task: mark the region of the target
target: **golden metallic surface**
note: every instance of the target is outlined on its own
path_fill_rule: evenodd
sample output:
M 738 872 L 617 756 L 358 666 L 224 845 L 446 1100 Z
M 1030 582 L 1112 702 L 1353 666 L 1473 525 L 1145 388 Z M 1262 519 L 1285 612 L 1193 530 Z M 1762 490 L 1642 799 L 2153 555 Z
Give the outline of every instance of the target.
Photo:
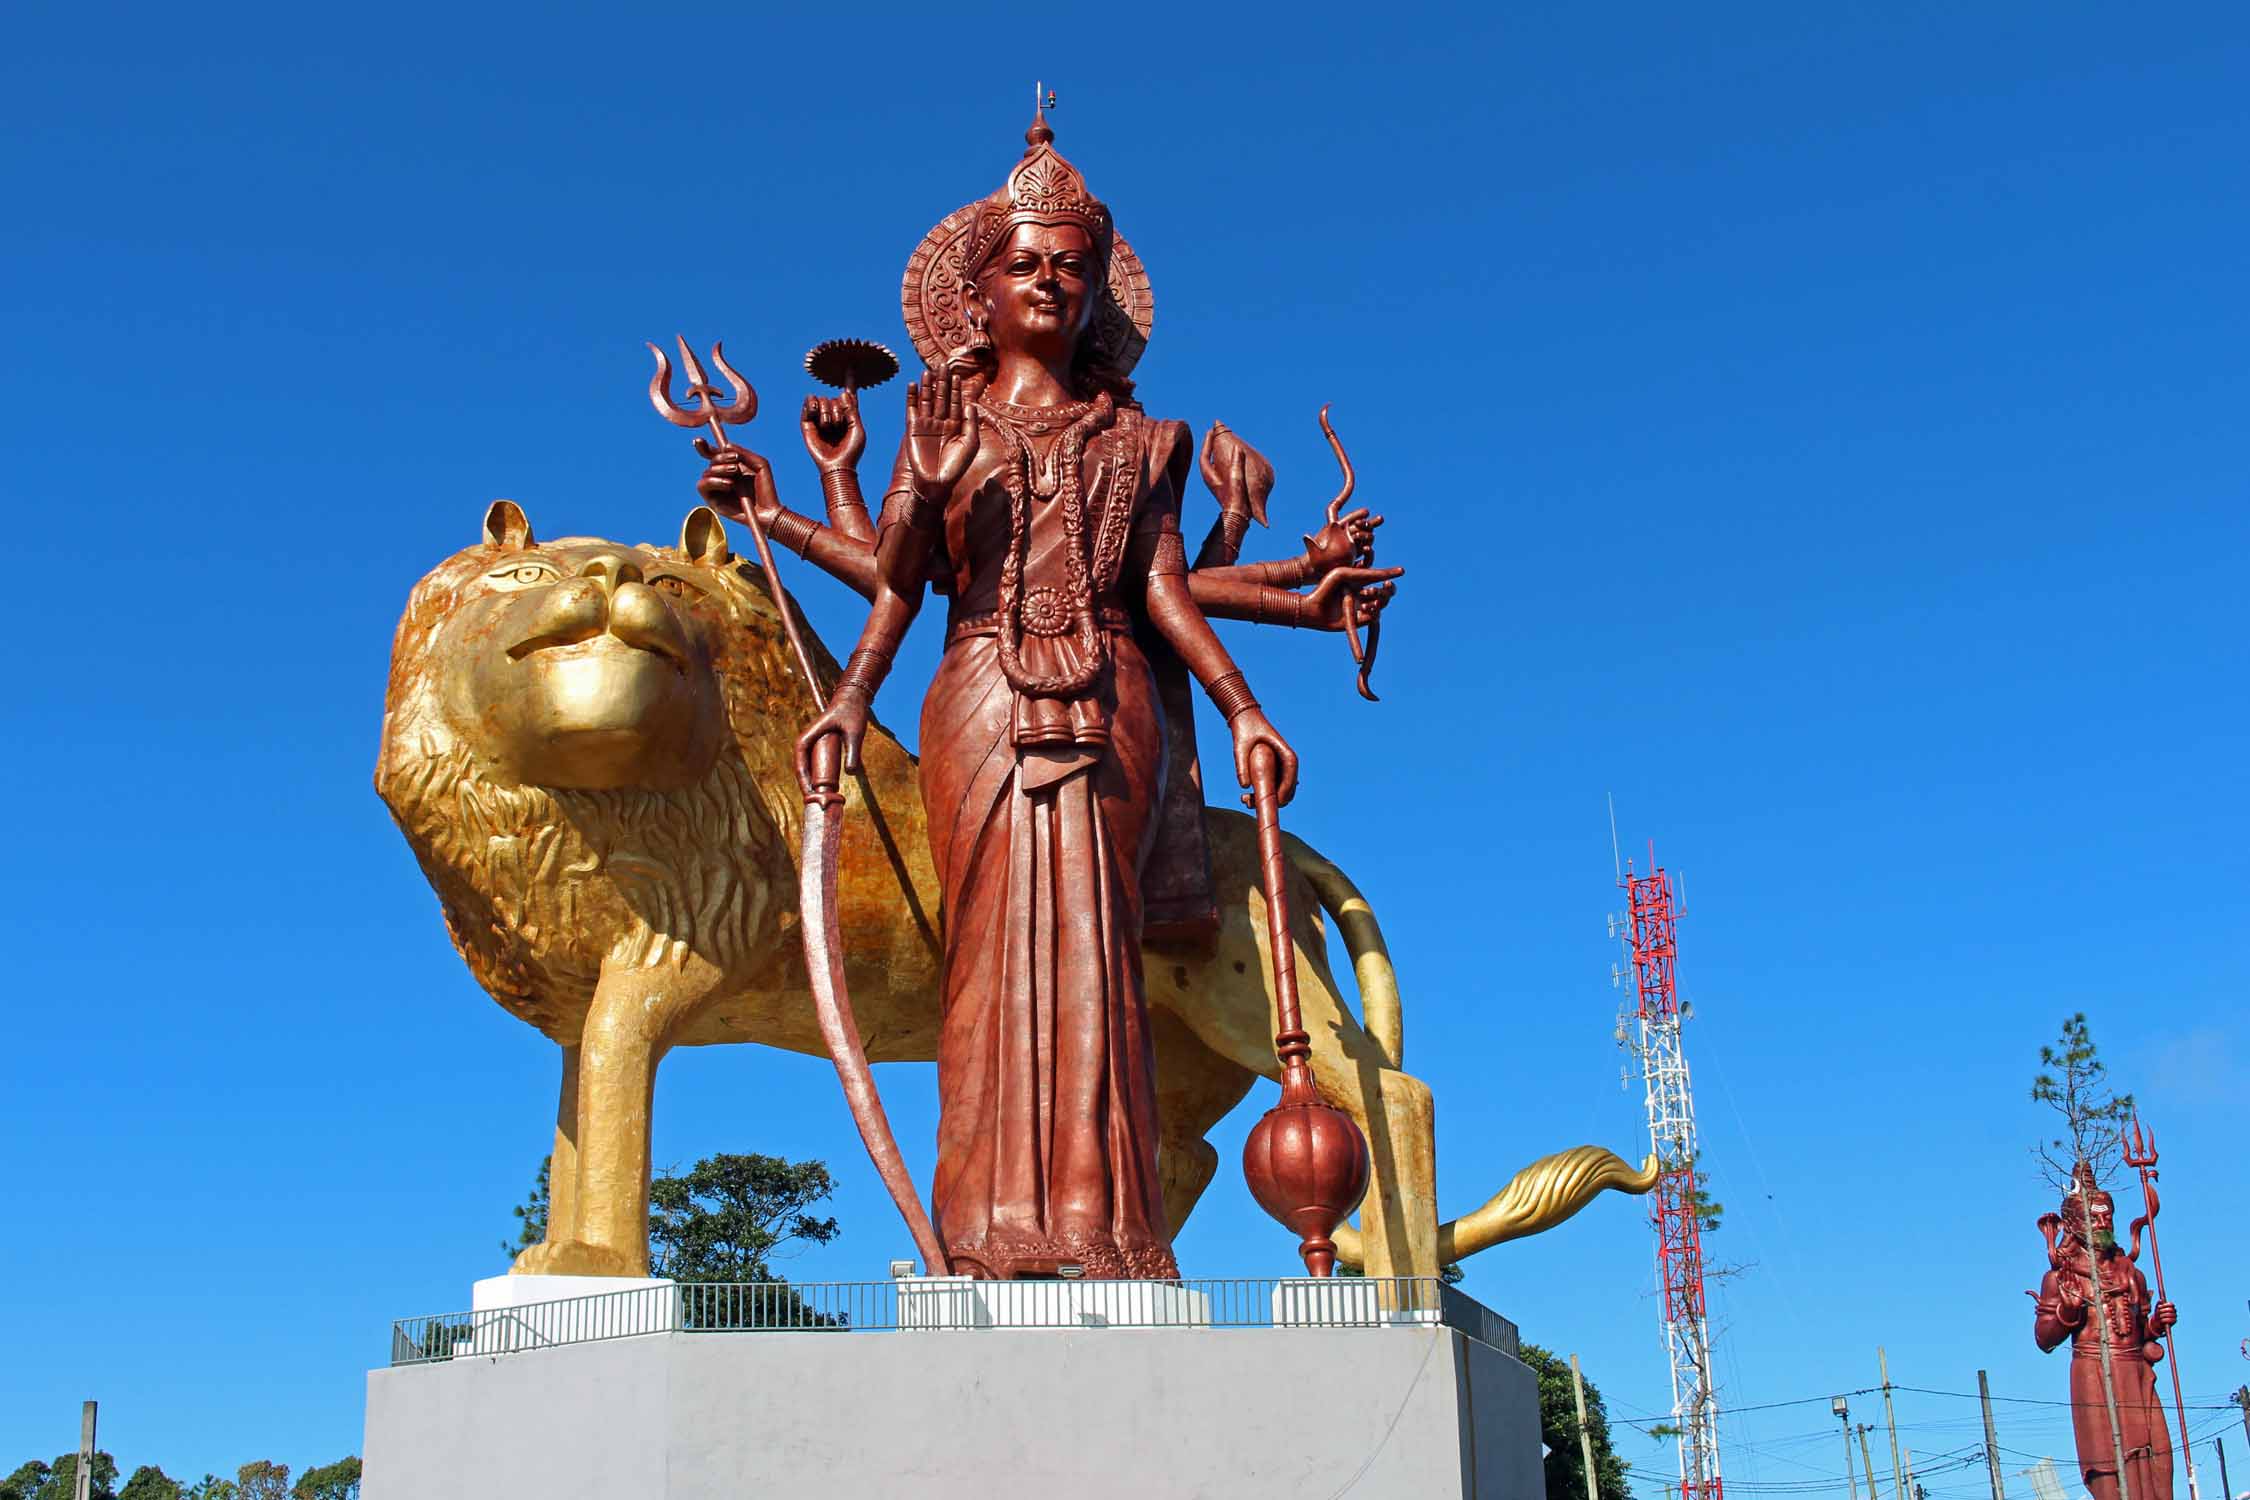
M 1542 1158 L 1519 1171 L 1501 1192 L 1476 1211 L 1438 1227 L 1435 1246 L 1440 1264 L 1452 1263 L 1498 1244 L 1543 1232 L 1569 1219 L 1606 1189 L 1641 1195 L 1653 1190 L 1660 1176 L 1658 1159 L 1652 1153 L 1638 1170 L 1606 1148 L 1584 1144 Z M 1359 1265 L 1363 1245 L 1348 1228 L 1336 1232 L 1340 1260 Z
M 518 1273 L 645 1275 L 650 1107 L 658 1064 L 673 1046 L 752 1042 L 826 1056 L 807 986 L 796 904 L 800 814 L 792 741 L 813 712 L 762 578 L 730 555 L 716 515 L 691 511 L 677 547 L 627 546 L 587 537 L 538 544 L 521 510 L 503 500 L 488 512 L 482 539 L 439 565 L 415 587 L 395 639 L 376 785 L 435 889 L 454 942 L 483 989 L 558 1045 L 560 1062 L 548 1239 L 517 1258 Z M 1372 911 L 1336 866 L 1289 839 L 1300 1001 L 1321 1093 L 1357 1118 L 1369 1141 L 1375 1175 L 1347 1256 L 1375 1275 L 1434 1275 L 1445 1261 L 1561 1221 L 1604 1186 L 1646 1191 L 1622 1178 L 1551 1190 L 1535 1166 L 1468 1220 L 1440 1227 L 1434 1195 L 1434 1116 L 1428 1087 L 1401 1071 L 1398 985 Z M 1185 1221 L 1219 1164 L 1204 1135 L 1277 1065 L 1254 823 L 1245 813 L 1206 809 L 1221 929 L 1207 950 L 1144 949 L 1162 1131 L 1159 1170 L 1173 1229 Z M 851 995 L 872 1061 L 933 1059 L 938 1035 L 937 895 L 912 757 L 877 725 L 864 744 L 865 776 L 848 782 L 838 902 Z M 1336 915 L 1375 1036 L 1351 1014 L 1327 965 L 1323 914 Z M 816 672 L 832 684 L 837 663 L 806 629 Z

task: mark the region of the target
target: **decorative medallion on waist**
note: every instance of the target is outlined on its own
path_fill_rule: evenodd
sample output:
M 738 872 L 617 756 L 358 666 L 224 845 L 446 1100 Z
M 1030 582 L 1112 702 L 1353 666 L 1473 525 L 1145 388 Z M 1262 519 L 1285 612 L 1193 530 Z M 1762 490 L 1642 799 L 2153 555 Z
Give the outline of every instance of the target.
M 1058 637 L 1070 632 L 1074 622 L 1074 612 L 1061 590 L 1050 586 L 1040 586 L 1027 591 L 1022 602 L 1022 625 L 1026 633 L 1041 637 Z

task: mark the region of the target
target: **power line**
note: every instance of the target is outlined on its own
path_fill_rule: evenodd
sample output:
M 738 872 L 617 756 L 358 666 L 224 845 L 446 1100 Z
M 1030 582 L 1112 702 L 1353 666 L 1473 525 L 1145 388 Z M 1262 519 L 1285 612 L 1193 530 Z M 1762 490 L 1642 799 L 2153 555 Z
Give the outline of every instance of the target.
M 1740 1414 L 1828 1402 L 1838 1395 L 1848 1397 L 1875 1394 L 1882 1388 L 1878 1385 L 1799 1398 L 1752 1404 L 1729 1404 L 1729 1413 Z M 1990 1398 L 1996 1402 L 2062 1408 L 2088 1407 L 2094 1409 L 2105 1409 L 2105 1403 L 1995 1395 Z M 1893 1384 L 1893 1391 L 1976 1402 L 1980 1400 L 1978 1393 L 1906 1386 Z M 2239 1413 L 2241 1408 L 2232 1400 L 2185 1403 L 2187 1411 Z M 1653 1425 L 1672 1423 L 1671 1417 L 1659 1417 L 1646 1421 L 1613 1416 L 1613 1424 L 1644 1430 Z

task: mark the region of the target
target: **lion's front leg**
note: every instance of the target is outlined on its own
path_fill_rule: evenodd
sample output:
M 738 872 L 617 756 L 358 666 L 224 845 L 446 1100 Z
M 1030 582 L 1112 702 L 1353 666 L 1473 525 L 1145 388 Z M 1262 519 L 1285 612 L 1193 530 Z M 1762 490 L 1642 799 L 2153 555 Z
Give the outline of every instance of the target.
M 528 1273 L 641 1277 L 649 1274 L 647 1234 L 653 1088 L 656 1070 L 675 1030 L 711 988 L 711 977 L 691 959 L 685 966 L 606 966 L 593 998 L 578 1047 L 565 1050 L 565 1089 L 575 1082 L 575 1117 L 566 1121 L 559 1107 L 556 1154 L 550 1177 L 549 1241 L 519 1259 L 517 1270 Z M 576 1168 L 564 1178 L 569 1157 Z
M 580 1142 L 575 1257 L 587 1263 L 577 1274 L 647 1276 L 647 1216 L 653 1083 L 660 1052 L 659 1034 L 626 986 L 612 986 L 605 979 L 591 1011 L 581 1045 L 579 1105 Z

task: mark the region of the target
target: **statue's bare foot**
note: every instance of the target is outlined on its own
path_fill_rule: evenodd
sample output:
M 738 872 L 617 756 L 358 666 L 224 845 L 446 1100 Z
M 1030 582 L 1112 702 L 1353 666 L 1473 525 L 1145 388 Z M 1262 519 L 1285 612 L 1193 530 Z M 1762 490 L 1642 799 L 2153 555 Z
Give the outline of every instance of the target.
M 622 1251 L 581 1241 L 542 1242 L 522 1252 L 511 1269 L 511 1274 L 629 1277 L 645 1277 L 648 1273 L 646 1263 L 636 1263 Z

